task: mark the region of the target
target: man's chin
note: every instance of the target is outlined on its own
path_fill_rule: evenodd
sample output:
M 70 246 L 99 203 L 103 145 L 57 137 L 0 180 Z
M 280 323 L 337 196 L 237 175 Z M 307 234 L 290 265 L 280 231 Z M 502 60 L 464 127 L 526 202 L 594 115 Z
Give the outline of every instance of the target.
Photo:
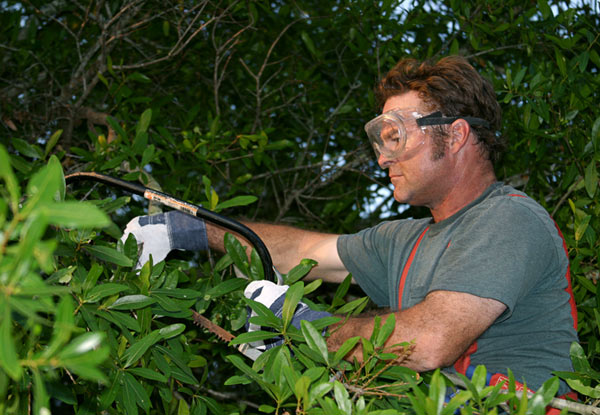
M 400 192 L 396 190 L 394 190 L 393 196 L 394 194 L 394 199 L 398 202 L 404 204 L 410 204 L 411 197 L 405 192 Z

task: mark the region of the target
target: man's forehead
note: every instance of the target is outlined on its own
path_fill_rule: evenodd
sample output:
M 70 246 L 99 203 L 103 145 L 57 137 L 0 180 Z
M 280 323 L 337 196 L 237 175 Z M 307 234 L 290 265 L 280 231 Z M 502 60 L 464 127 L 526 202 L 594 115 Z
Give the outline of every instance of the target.
M 398 95 L 393 96 L 388 98 L 385 103 L 383 107 L 383 113 L 385 113 L 393 110 L 420 109 L 425 107 L 423 100 L 419 96 L 417 92 L 412 90 L 405 93 Z

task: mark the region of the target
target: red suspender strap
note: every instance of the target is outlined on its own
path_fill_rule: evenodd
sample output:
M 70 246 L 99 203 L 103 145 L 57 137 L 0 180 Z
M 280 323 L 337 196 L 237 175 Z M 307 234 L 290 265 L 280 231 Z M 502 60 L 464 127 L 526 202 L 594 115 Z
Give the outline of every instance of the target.
M 424 231 L 420 235 L 412 249 L 408 259 L 403 269 L 399 285 L 398 300 L 398 310 L 400 310 L 402 306 L 402 299 L 406 278 L 419 245 L 421 243 L 422 239 L 427 231 L 428 231 L 429 227 L 426 227 Z
M 558 233 L 561 238 L 563 242 L 563 248 L 567 257 L 568 264 L 566 273 L 565 277 L 567 280 L 567 288 L 564 290 L 569 294 L 570 298 L 569 301 L 571 309 L 571 313 L 573 320 L 573 324 L 576 331 L 578 324 L 577 310 L 571 283 L 570 268 L 570 264 L 568 258 L 568 248 L 561 231 L 556 222 L 554 222 Z

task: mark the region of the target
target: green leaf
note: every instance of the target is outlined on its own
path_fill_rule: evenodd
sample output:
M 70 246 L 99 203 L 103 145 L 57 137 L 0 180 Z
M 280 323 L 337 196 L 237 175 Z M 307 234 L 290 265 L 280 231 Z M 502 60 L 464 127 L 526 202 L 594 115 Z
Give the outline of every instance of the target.
M 245 206 L 254 203 L 258 199 L 256 196 L 252 196 L 248 195 L 249 196 L 237 196 L 223 202 L 217 204 L 214 209 L 217 212 L 232 207 L 241 206 Z
M 180 299 L 187 299 L 191 300 L 196 299 L 203 297 L 203 293 L 199 291 L 191 289 L 171 288 L 160 288 L 152 290 L 152 294 L 157 294 Z
M 541 388 L 536 391 L 536 394 L 542 394 L 543 398 L 544 406 L 547 406 L 556 395 L 558 391 L 559 385 L 559 380 L 557 377 L 553 377 L 545 381 Z
M 598 140 L 599 142 L 600 136 L 600 116 L 598 117 L 597 117 L 593 124 L 591 132 L 591 140 L 593 144 L 596 151 L 598 151 L 599 145 Z
M 310 348 L 321 355 L 325 363 L 329 366 L 329 354 L 328 350 L 327 345 L 321 333 L 308 321 L 302 319 L 301 324 L 301 330 L 307 343 Z
M 588 165 L 585 170 L 585 186 L 587 193 L 590 198 L 593 198 L 596 192 L 598 185 L 598 174 L 595 161 L 591 161 Z
M 145 131 L 141 131 L 136 134 L 132 146 L 132 150 L 135 155 L 139 155 L 143 153 L 143 151 L 147 148 L 148 142 L 148 133 Z M 126 180 L 134 180 L 141 176 L 139 171 L 135 171 L 131 173 L 130 172 L 129 177 L 127 175 L 123 177 Z
M 52 357 L 59 349 L 61 347 L 69 341 L 72 332 L 74 328 L 74 315 L 73 317 L 74 309 L 73 302 L 70 296 L 63 296 L 60 301 L 56 312 L 54 326 L 53 324 L 52 338 L 47 348 L 44 353 L 44 357 Z
M 239 356 L 235 355 L 230 355 L 225 358 L 228 360 L 236 367 L 250 378 L 260 386 L 264 390 L 275 400 L 277 400 L 275 394 L 273 393 L 273 389 L 275 386 L 263 381 L 259 374 L 243 362 L 243 361 Z
M 578 224 L 575 231 L 575 237 L 576 241 L 580 241 L 588 227 L 589 223 L 591 219 L 591 215 L 586 215 Z
M 172 312 L 182 311 L 182 307 L 177 303 L 171 299 L 165 296 L 159 294 L 153 293 L 152 296 L 156 301 L 164 310 Z
M 335 400 L 339 408 L 343 413 L 350 414 L 352 413 L 352 405 L 349 396 L 348 391 L 344 387 L 339 381 L 335 381 L 333 387 Z
M 63 131 L 64 130 L 60 129 L 55 132 L 52 135 L 46 144 L 44 156 L 44 158 L 46 158 L 55 146 L 63 132 Z
M 65 360 L 77 357 L 99 348 L 102 344 L 105 337 L 104 333 L 88 332 L 79 336 L 70 342 L 66 347 L 62 349 L 58 356 L 61 360 Z
M 543 19 L 547 19 L 548 17 L 552 15 L 552 13 L 551 9 L 546 0 L 537 0 L 537 5 L 542 15 Z
M 177 415 L 188 415 L 190 414 L 189 407 L 185 400 L 181 399 L 182 400 L 179 400 L 178 406 Z
M 244 248 L 238 240 L 230 233 L 226 233 L 224 239 L 224 245 L 227 252 L 235 264 L 245 276 L 249 274 L 247 262 L 247 257 L 246 252 Z
M 132 330 L 140 333 L 141 329 L 137 319 L 135 319 L 128 314 L 115 311 L 105 310 L 97 310 L 96 313 L 99 317 L 103 318 L 124 329 Z
M 233 345 L 245 344 L 274 338 L 280 335 L 279 333 L 268 331 L 258 330 L 240 334 L 233 339 L 230 343 Z
M 107 122 L 115 131 L 122 139 L 125 139 L 127 136 L 126 132 L 116 120 L 110 116 L 107 116 L 106 120 Z
M 250 275 L 249 276 L 251 280 L 260 280 L 264 279 L 264 270 L 261 258 L 260 257 L 255 249 L 252 249 L 251 254 L 250 268 L 249 271 Z
M 117 294 L 121 292 L 129 289 L 129 286 L 123 284 L 111 283 L 106 283 L 99 285 L 97 285 L 90 290 L 84 298 L 84 302 L 92 303 L 98 301 L 103 298 Z
M 268 143 L 264 148 L 266 150 L 282 150 L 286 148 L 292 147 L 295 145 L 292 141 L 285 139 L 281 140 L 280 140 Z
M 141 166 L 145 166 L 151 161 L 154 156 L 155 150 L 155 146 L 151 144 L 144 150 L 142 156 L 142 160 L 140 164 Z
M 138 377 L 142 377 L 150 380 L 154 380 L 159 382 L 166 383 L 169 379 L 155 370 L 150 369 L 141 367 L 135 368 L 130 368 L 126 370 Z
M 308 389 L 310 385 L 310 379 L 306 376 L 302 375 L 304 376 L 300 376 L 293 386 L 294 393 L 298 400 L 307 399 L 308 397 Z
M 155 303 L 156 301 L 155 299 L 141 294 L 135 295 L 130 295 L 119 298 L 107 308 L 117 310 L 130 310 L 143 308 Z
M 559 49 L 555 47 L 555 56 L 557 65 L 559 69 L 561 75 L 566 78 L 568 75 L 567 73 L 566 60 L 564 56 L 560 51 Z
M 335 352 L 334 359 L 331 365 L 335 365 L 341 361 L 356 345 L 360 341 L 361 337 L 359 336 L 355 336 L 344 341 L 341 347 Z
M 334 385 L 330 382 L 323 382 L 325 383 L 320 383 L 310 388 L 308 396 L 308 400 L 307 405 L 309 407 L 313 405 L 314 401 L 324 396 L 330 392 Z M 369 413 L 372 414 L 372 412 Z
M 126 256 L 122 253 L 113 248 L 107 246 L 97 245 L 88 245 L 83 247 L 83 249 L 99 259 L 108 262 L 121 266 L 130 267 L 133 265 L 133 261 Z
M 581 373 L 586 374 L 591 374 L 591 367 L 585 354 L 585 352 L 580 344 L 576 342 L 572 342 L 570 349 L 570 355 L 574 370 Z
M 91 289 L 97 285 L 97 281 L 100 276 L 105 269 L 98 263 L 94 262 L 91 267 L 86 276 L 83 282 L 82 287 L 83 291 L 86 293 Z
M 130 408 L 134 402 L 135 403 L 147 412 L 149 411 L 151 403 L 148 395 L 143 387 L 131 373 L 125 371 L 123 379 L 123 390 L 124 398 L 129 402 Z
M 291 269 L 284 279 L 284 283 L 288 285 L 292 285 L 297 281 L 303 278 L 312 268 L 318 264 L 317 262 L 311 259 L 302 259 L 298 265 Z
M 152 109 L 148 108 L 142 114 L 138 123 L 136 127 L 136 136 L 147 131 L 151 121 L 152 117 Z
M 209 209 L 213 211 L 217 209 L 216 208 L 219 202 L 219 197 L 217 193 L 214 189 L 215 188 L 211 188 L 208 200 Z
M 162 339 L 166 340 L 177 336 L 182 333 L 185 329 L 186 328 L 185 324 L 179 323 L 176 323 L 169 325 L 159 329 L 159 333 Z
M 34 145 L 29 144 L 28 142 L 22 139 L 18 138 L 12 138 L 11 143 L 14 147 L 19 153 L 21 155 L 35 159 L 39 159 L 43 158 L 43 154 L 39 147 Z
M 10 197 L 10 202 L 11 208 L 15 213 L 18 209 L 18 204 L 21 196 L 20 192 L 20 188 L 17 181 L 15 176 L 11 167 L 10 158 L 4 146 L 0 145 L 0 179 L 4 180 L 7 189 Z
M 285 298 L 282 310 L 282 315 L 283 327 L 286 328 L 288 327 L 293 317 L 298 304 L 300 301 L 304 293 L 304 284 L 301 282 L 297 282 L 288 289 L 285 295 Z
M 60 163 L 50 162 L 31 177 L 27 185 L 27 193 L 29 197 L 21 213 L 25 216 L 29 214 L 34 208 L 51 202 L 60 200 L 61 196 L 61 188 L 64 184 L 64 177 Z
M 394 313 L 390 313 L 384 324 L 381 328 L 374 342 L 375 347 L 383 347 L 386 341 L 390 336 L 394 330 L 396 322 Z
M 304 43 L 304 44 L 313 56 L 317 56 L 317 52 L 314 44 L 312 40 L 308 34 L 304 31 L 302 31 L 301 34 L 301 38 Z
M 161 335 L 157 329 L 143 338 L 137 341 L 126 350 L 122 357 L 124 363 L 123 367 L 126 368 L 137 362 L 146 352 L 147 350 L 157 342 L 161 340 Z
M 63 202 L 65 198 L 66 184 L 63 171 L 62 166 L 58 158 L 53 154 L 48 161 L 47 165 L 51 166 L 50 169 L 55 172 L 58 177 L 58 188 L 57 192 L 54 197 L 55 200 L 59 202 Z
M 34 383 L 33 381 L 34 391 L 33 395 L 34 401 L 34 414 L 50 414 L 49 406 L 49 397 L 46 389 L 44 380 L 39 370 L 37 368 L 33 370 L 33 375 Z
M 228 386 L 237 385 L 245 385 L 250 384 L 253 382 L 251 380 L 244 376 L 240 376 L 234 375 L 227 379 L 224 383 L 224 385 Z
M 145 75 L 139 72 L 134 72 L 127 76 L 127 79 L 142 83 L 150 83 L 152 82 L 150 78 L 149 78 Z
M 102 408 L 106 408 L 113 403 L 117 395 L 122 392 L 123 384 L 122 377 L 123 379 L 124 372 L 119 370 L 120 371 L 114 371 L 114 377 L 112 377 L 109 383 L 109 387 L 103 392 L 100 398 L 100 405 Z
M 476 392 L 477 393 L 473 393 L 475 399 L 480 399 L 477 397 L 481 396 L 481 393 L 485 387 L 487 379 L 487 372 L 485 366 L 481 365 L 478 365 L 475 370 L 471 379 L 471 382 Z
M 248 281 L 240 278 L 230 279 L 226 280 L 214 287 L 207 291 L 207 295 L 211 298 L 216 298 L 224 295 L 241 289 L 247 285 Z
M 19 381 L 22 375 L 22 368 L 19 362 L 15 346 L 15 342 L 12 336 L 12 321 L 9 304 L 6 300 L 0 300 L 3 309 L 2 316 L 2 320 L 0 324 L 0 344 L 3 344 L 0 348 L 0 367 L 15 381 Z
M 365 308 L 369 301 L 369 297 L 363 297 L 352 301 L 345 304 L 341 307 L 335 310 L 335 314 L 342 314 L 351 313 L 352 316 L 358 314 Z

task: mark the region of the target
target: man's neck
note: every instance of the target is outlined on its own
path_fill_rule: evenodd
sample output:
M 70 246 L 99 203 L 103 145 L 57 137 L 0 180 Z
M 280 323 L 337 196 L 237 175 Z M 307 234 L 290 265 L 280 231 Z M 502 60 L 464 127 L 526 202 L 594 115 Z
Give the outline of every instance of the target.
M 494 172 L 490 164 L 489 168 L 483 168 L 469 174 L 458 178 L 448 190 L 444 199 L 434 207 L 429 207 L 435 223 L 440 222 L 450 217 L 479 197 L 485 190 L 497 180 Z

